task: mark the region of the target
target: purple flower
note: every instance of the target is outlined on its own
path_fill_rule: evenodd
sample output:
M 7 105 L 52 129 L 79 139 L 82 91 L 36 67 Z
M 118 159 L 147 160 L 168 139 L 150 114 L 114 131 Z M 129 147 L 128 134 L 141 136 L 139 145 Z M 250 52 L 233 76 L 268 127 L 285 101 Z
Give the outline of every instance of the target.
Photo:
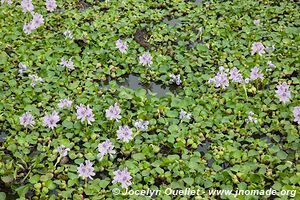
M 85 106 L 81 104 L 79 104 L 81 105 L 76 107 L 77 109 L 77 119 L 80 119 L 82 123 L 83 122 L 86 120 L 88 123 L 89 125 L 90 123 L 95 121 L 94 116 L 94 115 L 91 108 L 89 108 L 89 105 Z
M 296 106 L 298 107 L 294 107 L 293 112 L 294 117 L 295 119 L 293 120 L 299 124 L 300 124 L 300 106 Z
M 32 12 L 34 9 L 34 7 L 31 0 L 22 0 L 21 3 L 21 7 L 23 8 L 23 12 L 25 13 L 28 12 Z
M 69 60 L 65 60 L 63 57 L 61 60 L 61 63 L 60 64 L 64 67 L 66 67 L 72 70 L 76 69 L 75 68 L 74 64 L 71 57 Z
M 66 66 L 68 61 L 63 58 L 61 58 L 61 63 L 60 64 L 65 67 Z
M 278 98 L 279 96 L 280 101 L 284 103 L 290 102 L 289 101 L 290 97 L 291 99 L 291 94 L 289 90 L 289 85 L 285 82 L 284 82 L 281 84 L 276 86 L 277 90 L 275 92 L 277 96 Z
M 55 111 L 54 110 L 50 116 L 47 112 L 44 118 L 43 119 L 43 126 L 45 126 L 51 128 L 53 130 L 57 125 L 57 124 L 60 120 L 60 118 L 57 112 Z
M 143 130 L 141 131 L 146 131 L 148 129 L 149 121 L 144 121 L 139 119 L 139 121 L 138 119 L 135 123 L 134 121 L 134 126 L 138 129 Z
M 180 75 L 181 74 L 176 75 L 172 74 L 170 76 L 170 82 L 173 83 L 174 83 L 175 81 L 176 85 L 180 85 L 182 81 L 181 82 Z
M 131 129 L 126 125 L 124 126 L 119 126 L 119 129 L 117 131 L 117 139 L 122 140 L 127 143 L 132 139 L 132 129 Z
M 46 0 L 46 10 L 52 12 L 57 8 L 57 5 L 55 0 Z
M 212 83 L 213 82 L 215 86 L 215 87 L 219 88 L 217 87 L 222 87 L 224 89 L 229 86 L 229 82 L 227 77 L 227 73 L 225 73 L 229 70 L 226 69 L 225 71 L 224 67 L 221 66 L 219 69 L 219 71 L 214 78 L 209 79 L 209 83 Z
M 63 145 L 60 146 L 56 149 L 57 151 L 60 155 L 60 157 L 64 157 L 67 156 L 67 155 L 70 150 L 71 149 L 67 148 Z
M 32 25 L 34 28 L 35 29 L 41 26 L 44 22 L 43 16 L 41 14 L 37 13 L 32 13 L 33 18 L 31 22 L 29 22 L 33 24 Z
M 239 70 L 235 67 L 232 69 L 231 69 L 229 73 L 230 73 L 230 77 L 229 78 L 234 82 L 242 83 L 243 81 L 243 76 L 241 75 Z
M 265 49 L 264 45 L 260 42 L 255 42 L 255 44 L 254 42 L 252 46 L 252 50 L 251 54 L 254 55 L 255 53 L 259 53 L 257 54 L 261 55 L 265 53 Z
M 124 168 L 123 172 L 122 170 L 118 170 L 114 172 L 114 178 L 112 182 L 113 183 L 121 183 L 121 187 L 123 188 L 127 188 L 132 184 L 131 180 L 132 178 L 130 174 L 130 173 L 127 168 Z
M 22 74 L 27 70 L 27 66 L 21 63 L 19 63 L 18 67 L 19 65 L 19 73 Z
M 187 113 L 186 111 L 182 110 L 181 111 L 179 117 L 181 119 L 185 119 L 190 120 L 191 118 L 191 113 Z
M 65 37 L 69 38 L 70 39 L 74 38 L 73 37 L 72 31 L 68 30 L 67 29 L 64 33 Z
M 35 123 L 34 119 L 31 113 L 29 112 L 27 112 L 21 116 L 20 119 L 20 124 L 27 128 L 27 127 L 31 126 L 29 127 L 33 127 L 35 124 Z
M 128 48 L 127 44 L 123 43 L 124 42 L 120 39 L 119 38 L 116 42 L 116 45 L 118 49 L 119 49 L 121 53 L 126 53 L 126 52 Z
M 253 117 L 254 113 L 253 112 L 249 112 L 248 117 L 248 118 L 244 120 L 248 123 L 252 122 L 257 123 L 257 118 L 255 118 Z
M 110 120 L 116 119 L 114 120 L 119 121 L 120 118 L 121 120 L 121 114 L 120 116 L 121 110 L 117 103 L 115 103 L 115 104 L 109 107 L 106 111 L 106 118 L 108 118 Z
M 268 61 L 267 64 L 269 68 L 266 69 L 266 71 L 273 71 L 271 70 L 275 69 L 276 66 L 271 62 L 273 61 Z
M 63 108 L 61 109 L 66 108 L 70 108 L 72 104 L 72 101 L 69 100 L 69 98 L 64 98 L 66 99 L 61 99 L 58 104 L 59 108 Z
M 93 179 L 92 176 L 96 176 L 95 175 L 94 169 L 92 165 L 93 165 L 90 161 L 86 160 L 85 162 L 85 166 L 82 162 L 80 165 L 77 169 L 79 174 L 79 177 L 83 177 L 81 178 L 86 179 L 88 178 Z
M 152 62 L 152 57 L 150 53 L 148 52 L 145 53 L 139 57 L 139 63 L 143 65 L 144 66 L 148 65 L 149 68 L 153 63 Z
M 258 69 L 255 65 L 254 69 L 253 67 L 250 75 L 250 80 L 255 80 L 259 78 L 261 79 L 265 78 L 262 76 L 265 76 L 261 73 L 259 73 L 259 67 Z
M 106 154 L 109 154 L 111 156 L 117 152 L 114 150 L 114 146 L 112 144 L 109 140 L 106 140 L 105 142 L 98 144 L 98 149 L 99 153 L 98 156 L 100 160 L 101 161 Z
M 256 19 L 258 20 L 254 20 L 253 23 L 255 25 L 259 25 L 260 21 L 260 19 Z
M 39 82 L 43 82 L 43 79 L 39 77 L 36 75 L 29 75 L 29 77 L 32 81 L 31 86 L 33 86 L 33 87 Z
M 74 69 L 74 64 L 72 60 L 71 61 L 71 57 L 67 63 L 66 62 L 66 67 L 72 70 Z
M 35 28 L 32 22 L 28 22 L 30 23 L 26 23 L 23 25 L 23 29 L 24 33 L 29 34 L 35 29 Z

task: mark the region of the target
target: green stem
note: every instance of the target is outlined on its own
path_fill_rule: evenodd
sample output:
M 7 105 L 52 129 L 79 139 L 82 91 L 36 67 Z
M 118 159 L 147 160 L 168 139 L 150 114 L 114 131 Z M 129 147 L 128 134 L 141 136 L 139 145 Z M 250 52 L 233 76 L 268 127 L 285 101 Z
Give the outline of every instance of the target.
M 111 123 L 110 127 L 110 131 L 112 131 L 113 125 L 113 123 Z
M 59 156 L 54 166 L 55 170 L 57 165 L 60 161 L 61 159 L 61 156 Z
M 87 188 L 87 178 L 85 178 L 85 188 Z
M 246 85 L 247 84 L 243 84 L 243 86 L 245 93 L 246 99 L 248 102 L 248 98 Z
M 56 138 L 57 136 L 55 129 L 53 129 L 53 134 Z
M 22 182 L 24 182 L 31 172 L 32 170 L 32 168 L 35 164 L 36 163 L 32 164 L 29 168 L 29 170 L 25 177 L 22 179 Z

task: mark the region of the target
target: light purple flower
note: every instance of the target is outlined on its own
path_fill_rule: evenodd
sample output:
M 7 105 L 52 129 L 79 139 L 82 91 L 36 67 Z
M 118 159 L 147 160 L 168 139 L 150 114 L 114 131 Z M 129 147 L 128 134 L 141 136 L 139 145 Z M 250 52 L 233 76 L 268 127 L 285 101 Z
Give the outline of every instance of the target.
M 74 70 L 75 68 L 75 66 L 72 60 L 72 58 L 70 58 L 66 63 L 65 67 L 70 68 L 68 69 Z
M 258 69 L 255 65 L 254 69 L 253 67 L 250 75 L 250 80 L 255 80 L 259 78 L 261 79 L 265 78 L 262 76 L 265 76 L 261 73 L 259 73 L 259 67 Z
M 21 7 L 23 8 L 23 12 L 25 13 L 28 12 L 32 12 L 34 9 L 34 7 L 31 0 L 22 0 L 21 3 Z
M 35 29 L 39 27 L 44 23 L 44 19 L 42 15 L 38 13 L 32 13 L 33 18 L 31 22 L 29 22 L 33 24 L 32 25 L 34 28 Z
M 32 81 L 31 86 L 33 86 L 33 87 L 39 82 L 43 82 L 43 79 L 39 77 L 36 75 L 29 75 L 29 77 Z
M 27 127 L 31 126 L 29 127 L 33 127 L 35 124 L 35 123 L 34 119 L 31 113 L 29 112 L 27 112 L 21 116 L 20 119 L 20 124 L 27 128 Z
M 153 59 L 150 53 L 148 52 L 145 53 L 139 57 L 139 63 L 143 65 L 144 66 L 148 65 L 149 68 L 153 63 L 152 64 L 152 59 Z
M 296 106 L 298 107 L 294 107 L 293 112 L 294 117 L 295 119 L 293 120 L 299 124 L 300 124 L 300 106 Z
M 18 67 L 19 65 L 19 73 L 22 74 L 27 70 L 27 66 L 22 63 L 19 63 Z
M 243 81 L 243 76 L 241 75 L 239 70 L 235 67 L 232 69 L 231 69 L 229 73 L 230 73 L 230 75 L 229 79 L 230 79 L 234 82 L 242 83 Z
M 257 118 L 255 118 L 253 117 L 254 113 L 250 111 L 248 114 L 248 118 L 244 120 L 248 123 L 253 122 L 253 123 L 257 123 Z
M 52 12 L 57 8 L 57 5 L 55 0 L 46 0 L 46 10 Z
M 227 73 L 225 73 L 229 70 L 227 69 L 223 69 L 225 68 L 221 66 L 219 69 L 219 71 L 214 78 L 209 79 L 209 84 L 214 83 L 214 86 L 218 88 L 218 87 L 222 87 L 224 89 L 229 86 L 229 81 L 227 77 Z
M 56 149 L 57 151 L 60 155 L 60 157 L 64 157 L 67 156 L 67 155 L 70 150 L 71 149 L 67 148 L 63 145 L 60 146 Z
M 69 98 L 64 98 L 66 99 L 60 99 L 59 103 L 58 104 L 59 108 L 63 108 L 61 109 L 66 108 L 70 108 L 72 104 L 72 101 L 69 100 Z
M 186 111 L 182 110 L 181 111 L 179 117 L 181 119 L 185 119 L 190 120 L 191 118 L 191 113 L 187 113 Z
M 173 83 L 174 83 L 175 81 L 176 85 L 180 85 L 182 81 L 181 82 L 180 75 L 181 74 L 176 75 L 172 74 L 170 76 L 170 82 Z
M 67 29 L 64 33 L 65 37 L 70 38 L 68 39 L 72 39 L 73 38 L 73 34 L 72 31 L 68 30 Z
M 127 188 L 132 184 L 131 180 L 132 178 L 130 174 L 130 173 L 127 168 L 124 168 L 124 170 L 118 170 L 114 172 L 114 177 L 112 183 L 121 183 L 121 187 L 123 188 Z
M 77 169 L 79 174 L 79 177 L 83 177 L 81 178 L 86 179 L 88 178 L 93 179 L 92 176 L 96 176 L 95 175 L 94 169 L 92 165 L 93 165 L 90 161 L 86 160 L 85 162 L 85 166 L 82 162 L 80 165 Z
M 124 126 L 119 126 L 119 129 L 117 131 L 117 139 L 122 140 L 127 143 L 132 139 L 132 129 L 128 128 L 130 127 L 126 125 Z
M 28 22 L 30 23 L 26 23 L 23 25 L 23 29 L 24 33 L 29 34 L 35 29 L 35 28 L 32 22 Z
M 252 46 L 252 50 L 251 54 L 254 55 L 255 53 L 259 53 L 257 54 L 261 55 L 265 53 L 265 49 L 264 45 L 260 42 L 255 42 L 255 44 L 254 42 Z
M 47 112 L 44 118 L 43 116 L 43 126 L 45 126 L 53 130 L 57 125 L 57 124 L 60 120 L 60 118 L 57 112 L 55 111 L 53 111 L 50 116 Z
M 120 39 L 119 38 L 116 42 L 116 46 L 120 51 L 122 53 L 126 53 L 128 48 L 127 44 L 125 43 Z
M 276 66 L 271 62 L 273 61 L 268 61 L 267 64 L 269 68 L 266 69 L 266 71 L 273 71 L 271 70 L 275 69 Z
M 116 119 L 114 120 L 119 121 L 121 118 L 121 114 L 120 116 L 121 110 L 117 103 L 115 103 L 115 104 L 109 107 L 106 111 L 106 118 L 108 118 L 110 120 Z
M 74 70 L 75 68 L 75 66 L 72 60 L 72 58 L 68 59 L 70 60 L 66 60 L 63 58 L 62 57 L 61 62 L 60 64 L 64 67 L 66 67 L 70 69 L 70 70 Z
M 114 149 L 114 147 L 112 143 L 108 140 L 106 140 L 106 141 L 99 144 L 98 145 L 98 149 L 99 153 L 98 156 L 100 160 L 101 161 L 106 154 L 109 154 L 111 156 L 117 152 Z
M 68 61 L 63 58 L 61 58 L 61 60 L 60 64 L 65 67 L 66 66 Z
M 81 104 L 79 104 L 81 105 L 76 107 L 77 109 L 77 119 L 80 119 L 82 123 L 83 122 L 86 120 L 88 123 L 89 125 L 90 123 L 95 121 L 93 112 L 91 108 L 89 108 L 89 105 L 85 106 Z
M 256 19 L 258 20 L 254 20 L 253 23 L 255 25 L 259 25 L 260 23 L 260 19 Z
M 278 98 L 279 96 L 280 101 L 284 103 L 290 102 L 289 101 L 290 97 L 291 99 L 291 94 L 289 90 L 289 85 L 285 82 L 283 82 L 283 83 L 276 86 L 277 90 L 275 92 L 277 96 Z
M 138 119 L 135 123 L 134 121 L 134 126 L 138 129 L 143 130 L 141 131 L 146 131 L 148 129 L 149 121 L 144 121 L 139 119 L 139 121 Z

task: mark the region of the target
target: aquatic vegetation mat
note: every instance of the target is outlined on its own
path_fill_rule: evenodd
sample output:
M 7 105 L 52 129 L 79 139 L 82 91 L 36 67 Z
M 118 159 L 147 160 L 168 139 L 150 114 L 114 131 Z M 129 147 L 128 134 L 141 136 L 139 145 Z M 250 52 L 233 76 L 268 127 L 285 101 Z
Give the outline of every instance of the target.
M 140 199 L 300 199 L 300 167 L 299 161 L 300 147 L 300 5 L 299 1 L 281 0 L 219 0 L 160 0 L 152 1 L 130 0 L 117 1 L 75 0 L 48 0 L 44 1 L 28 0 L 1 0 L 0 17 L 0 199 Z M 225 190 L 233 193 L 216 193 Z M 248 191 L 263 191 L 253 194 Z

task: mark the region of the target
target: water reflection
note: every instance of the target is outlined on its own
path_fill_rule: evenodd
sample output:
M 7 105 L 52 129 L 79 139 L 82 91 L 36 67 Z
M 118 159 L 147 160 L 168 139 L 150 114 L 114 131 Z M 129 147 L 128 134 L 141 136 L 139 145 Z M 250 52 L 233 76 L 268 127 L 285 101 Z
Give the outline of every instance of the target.
M 124 80 L 122 81 L 116 80 L 118 81 L 116 81 L 119 86 L 121 86 L 135 90 L 141 88 L 146 90 L 148 94 L 153 93 L 158 97 L 162 97 L 167 95 L 167 93 L 179 94 L 178 93 L 178 86 L 167 86 L 153 82 L 149 83 L 151 84 L 146 84 L 142 83 L 139 79 L 139 76 L 131 74 L 127 76 L 126 76 Z M 101 81 L 100 86 L 101 88 L 105 88 L 108 89 L 109 87 L 109 82 L 113 80 L 109 76 L 106 81 Z

